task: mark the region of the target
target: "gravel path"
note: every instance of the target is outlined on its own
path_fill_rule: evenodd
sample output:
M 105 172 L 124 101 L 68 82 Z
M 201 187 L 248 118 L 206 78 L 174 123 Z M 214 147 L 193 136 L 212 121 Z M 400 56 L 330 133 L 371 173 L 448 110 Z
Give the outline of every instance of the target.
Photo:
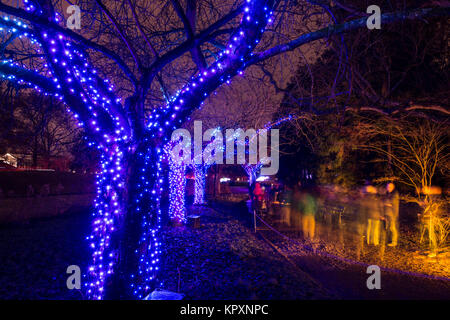
M 333 290 L 341 299 L 441 299 L 450 300 L 450 280 L 444 276 L 449 274 L 444 272 L 442 262 L 432 268 L 428 267 L 432 262 L 425 264 L 423 260 L 418 260 L 414 254 L 404 249 L 389 247 L 380 259 L 379 247 L 372 247 L 365 248 L 365 259 L 356 260 L 348 246 L 344 250 L 338 238 L 316 239 L 312 242 L 304 239 L 295 232 L 282 231 L 284 235 L 289 235 L 289 240 L 269 228 L 258 231 L 275 246 L 290 260 L 294 262 L 298 267 L 327 288 Z M 368 290 L 366 284 L 367 279 L 370 275 L 366 273 L 368 265 L 378 265 L 381 269 L 381 290 Z M 433 274 L 420 273 L 431 270 Z M 422 268 L 417 267 L 422 261 Z M 270 217 L 265 217 L 268 222 Z
M 325 289 L 306 274 L 295 268 L 262 239 L 254 235 L 246 221 L 236 219 L 234 214 L 240 211 L 235 208 L 228 213 L 218 212 L 209 208 L 204 208 L 196 211 L 201 215 L 201 227 L 196 230 L 188 227 L 166 228 L 164 232 L 163 283 L 165 289 L 184 293 L 187 299 L 331 299 L 334 295 L 330 291 Z

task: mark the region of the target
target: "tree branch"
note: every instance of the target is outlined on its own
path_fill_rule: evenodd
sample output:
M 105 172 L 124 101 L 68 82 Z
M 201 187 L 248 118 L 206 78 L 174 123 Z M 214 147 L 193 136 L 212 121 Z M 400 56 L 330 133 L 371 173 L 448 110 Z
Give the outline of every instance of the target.
M 136 86 L 137 80 L 133 73 L 122 59 L 114 52 L 99 44 L 85 38 L 69 29 L 61 27 L 61 26 L 42 17 L 31 14 L 24 10 L 8 6 L 0 2 L 0 11 L 12 15 L 30 22 L 34 26 L 38 26 L 44 29 L 49 29 L 58 33 L 60 33 L 70 38 L 74 41 L 79 42 L 83 47 L 97 51 L 102 53 L 109 58 L 115 61 L 120 68 L 127 76 L 134 86 Z M 27 30 L 28 32 L 32 32 L 32 30 Z M 0 22 L 4 24 L 4 21 Z
M 216 34 L 221 34 L 219 28 L 223 26 L 227 23 L 235 18 L 243 12 L 244 6 L 241 6 L 230 12 L 202 31 L 197 35 L 193 39 L 187 40 L 181 44 L 177 47 L 161 56 L 152 63 L 148 70 L 149 72 L 146 79 L 144 87 L 149 87 L 151 82 L 158 72 L 162 70 L 162 68 L 194 47 L 215 38 Z
M 334 35 L 342 34 L 359 28 L 366 27 L 367 17 L 358 19 L 339 24 L 332 25 L 314 32 L 304 34 L 296 39 L 284 44 L 280 45 L 259 53 L 255 53 L 248 64 L 251 65 L 285 52 L 291 51 L 305 44 Z M 401 20 L 411 20 L 428 17 L 445 16 L 450 16 L 450 7 L 441 7 L 439 8 L 425 8 L 382 14 L 381 16 L 382 24 L 390 23 Z
M 50 79 L 44 76 L 40 75 L 33 71 L 31 71 L 21 67 L 12 65 L 4 61 L 0 63 L 0 73 L 1 73 L 7 76 L 14 76 L 16 79 L 25 81 L 26 82 L 31 83 L 46 91 L 47 93 L 52 94 L 57 93 L 57 89 L 55 83 Z
M 134 60 L 138 70 L 142 71 L 142 66 L 140 61 L 130 41 L 124 32 L 120 27 L 117 21 L 111 13 L 106 7 L 100 0 L 94 0 L 108 18 L 113 25 L 116 30 L 127 47 Z

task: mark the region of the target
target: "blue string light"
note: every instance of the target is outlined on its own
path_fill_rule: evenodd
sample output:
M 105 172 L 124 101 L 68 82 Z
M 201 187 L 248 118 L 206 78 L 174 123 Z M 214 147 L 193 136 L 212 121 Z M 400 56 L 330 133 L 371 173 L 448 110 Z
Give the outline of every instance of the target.
M 139 222 L 137 247 L 133 253 L 138 262 L 137 270 L 126 275 L 128 288 L 136 298 L 141 299 L 154 287 L 160 261 L 161 243 L 158 238 L 161 222 L 160 196 L 163 191 L 162 166 L 164 152 L 159 149 L 158 143 L 167 143 L 170 132 L 188 119 L 193 107 L 200 106 L 208 95 L 223 83 L 229 83 L 232 77 L 243 72 L 246 66 L 245 61 L 250 57 L 272 13 L 264 4 L 272 5 L 273 1 L 246 0 L 247 4 L 239 28 L 231 37 L 226 49 L 221 52 L 218 59 L 205 71 L 192 78 L 191 82 L 170 99 L 167 105 L 154 111 L 148 119 L 146 130 L 140 137 L 134 136 L 123 110 L 122 99 L 115 96 L 113 82 L 102 78 L 90 62 L 89 56 L 80 45 L 65 35 L 50 29 L 46 30 L 36 27 L 31 29 L 24 21 L 6 16 L 0 19 L 0 33 L 18 34 L 18 38 L 28 38 L 33 49 L 40 57 L 42 64 L 41 69 L 30 70 L 26 64 L 7 59 L 0 60 L 3 67 L 1 77 L 46 94 L 51 94 L 67 104 L 67 109 L 86 131 L 90 138 L 89 145 L 98 149 L 101 153 L 99 172 L 96 177 L 97 195 L 95 199 L 91 233 L 87 238 L 92 254 L 92 262 L 87 271 L 86 293 L 90 299 L 103 299 L 112 274 L 122 260 L 117 242 L 118 231 L 124 229 L 131 213 Z M 43 8 L 29 0 L 24 0 L 25 11 L 37 15 L 43 14 Z M 136 155 L 132 187 L 127 181 L 131 155 Z M 183 169 L 178 172 L 172 183 L 183 185 L 185 178 Z M 56 12 L 53 20 L 57 23 L 61 21 L 62 16 Z M 35 72 L 34 77 L 25 76 L 27 71 Z M 255 41 L 247 42 L 249 33 Z M 135 193 L 130 197 L 130 189 Z

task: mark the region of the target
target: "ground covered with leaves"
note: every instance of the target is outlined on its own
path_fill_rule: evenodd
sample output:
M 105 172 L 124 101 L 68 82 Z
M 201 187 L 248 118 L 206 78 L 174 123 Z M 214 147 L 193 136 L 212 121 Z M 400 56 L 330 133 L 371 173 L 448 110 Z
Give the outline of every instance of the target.
M 164 226 L 160 237 L 163 243 L 163 253 L 161 259 L 160 288 L 184 294 L 186 299 L 409 299 L 450 299 L 450 282 L 423 277 L 412 274 L 382 270 L 381 279 L 382 290 L 368 290 L 366 284 L 368 276 L 366 272 L 367 265 L 350 263 L 319 254 L 318 250 L 325 249 L 323 243 L 316 246 L 306 240 L 290 241 L 269 230 L 260 230 L 255 234 L 253 230 L 252 217 L 247 211 L 244 203 L 213 203 L 210 207 L 195 207 L 189 209 L 189 214 L 201 215 L 199 228 Z M 90 260 L 89 252 L 85 238 L 89 233 L 90 216 L 87 210 L 47 219 L 40 219 L 24 224 L 9 224 L 0 226 L 0 299 L 84 299 L 80 291 L 67 289 L 66 284 L 68 265 L 79 265 L 84 272 Z M 339 241 L 330 240 L 327 245 L 339 247 Z M 339 253 L 338 249 L 329 252 Z
M 366 244 L 365 230 L 359 236 L 352 221 L 343 220 L 341 225 L 329 225 L 317 218 L 314 241 L 305 240 L 301 231 L 300 218 L 290 215 L 290 223 L 286 223 L 286 218 L 275 214 L 262 214 L 262 219 L 277 231 L 291 239 L 283 242 L 286 247 L 292 246 L 292 252 L 297 252 L 303 247 L 314 247 L 316 254 L 324 253 L 333 255 L 340 258 L 357 261 L 367 264 L 373 264 L 406 272 L 415 273 L 437 278 L 450 278 L 450 251 L 448 247 L 439 249 L 437 256 L 429 257 L 430 250 L 426 236 L 420 242 L 420 226 L 417 222 L 408 220 L 400 221 L 398 245 L 394 247 L 388 246 L 390 235 L 382 222 L 380 228 L 380 242 L 377 246 Z M 270 237 L 272 232 L 266 232 Z M 258 223 L 263 226 L 262 221 Z M 285 238 L 277 237 L 284 240 Z
M 88 212 L 73 212 L 61 216 L 36 220 L 25 223 L 9 224 L 0 226 L 0 299 L 83 299 L 82 293 L 77 290 L 68 290 L 66 284 L 67 275 L 66 270 L 69 265 L 79 265 L 81 270 L 85 270 L 89 261 L 89 252 L 85 238 L 89 234 L 90 216 Z
M 250 225 L 245 217 L 238 215 L 246 213 L 237 208 L 229 208 L 219 212 L 210 208 L 203 207 L 192 210 L 197 214 L 201 215 L 201 224 L 200 228 L 182 227 L 175 228 L 169 227 L 164 229 L 163 234 L 164 248 L 163 263 L 163 287 L 168 290 L 184 293 L 187 299 L 329 299 L 334 296 L 332 291 L 326 289 L 307 274 L 295 268 L 281 255 L 262 239 L 253 233 Z
M 288 257 L 312 277 L 322 283 L 328 288 L 333 288 L 341 298 L 362 299 L 450 299 L 450 262 L 448 252 L 442 252 L 435 257 L 427 257 L 428 251 L 425 243 L 419 243 L 418 229 L 416 225 L 403 222 L 400 228 L 400 234 L 398 246 L 394 247 L 387 246 L 387 231 L 380 227 L 380 244 L 376 246 L 367 244 L 364 233 L 359 235 L 352 229 L 349 221 L 344 221 L 342 227 L 335 225 L 331 226 L 317 221 L 314 240 L 304 238 L 301 229 L 301 225 L 298 217 L 291 217 L 291 223 L 286 223 L 286 217 L 268 214 L 262 214 L 258 220 L 259 234 L 267 239 L 284 255 Z M 375 265 L 381 268 L 382 289 L 378 290 L 368 290 L 365 284 L 368 277 L 367 269 L 371 265 Z

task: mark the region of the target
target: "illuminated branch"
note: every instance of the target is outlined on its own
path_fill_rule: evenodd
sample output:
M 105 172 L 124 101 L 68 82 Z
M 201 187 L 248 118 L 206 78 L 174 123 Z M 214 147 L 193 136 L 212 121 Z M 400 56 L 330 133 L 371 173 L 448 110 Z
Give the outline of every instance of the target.
M 12 15 L 30 22 L 31 25 L 39 27 L 45 30 L 50 30 L 70 38 L 86 48 L 92 49 L 102 53 L 109 58 L 115 61 L 131 81 L 133 84 L 137 84 L 137 80 L 129 68 L 124 62 L 116 53 L 97 43 L 87 39 L 69 29 L 60 26 L 56 23 L 37 15 L 28 12 L 22 9 L 11 7 L 0 2 L 0 11 Z M 37 30 L 28 30 L 36 35 L 37 35 Z
M 15 65 L 10 64 L 6 61 L 2 61 L 0 64 L 0 72 L 4 77 L 8 77 L 12 80 L 13 78 L 20 83 L 20 81 L 24 81 L 31 86 L 36 86 L 40 89 L 44 90 L 47 94 L 57 94 L 58 91 L 54 82 L 48 78 L 37 73 Z
M 391 108 L 389 109 L 382 109 L 375 107 L 366 106 L 358 107 L 348 107 L 350 106 L 345 107 L 345 111 L 358 112 L 364 111 L 368 111 L 378 113 L 385 116 L 393 116 L 409 111 L 421 110 L 426 111 L 434 111 L 450 115 L 450 110 L 442 106 L 436 105 L 427 105 L 411 104 L 408 106 Z
M 232 35 L 225 51 L 219 55 L 222 56 L 207 70 L 201 73 L 196 77 L 175 97 L 174 101 L 165 108 L 155 110 L 149 118 L 149 123 L 148 127 L 152 137 L 157 137 L 162 138 L 164 142 L 168 142 L 167 130 L 175 129 L 178 125 L 182 123 L 187 119 L 194 109 L 198 108 L 202 101 L 213 91 L 223 83 L 227 82 L 243 68 L 245 68 L 245 61 L 249 56 L 261 37 L 265 26 L 271 14 L 270 8 L 273 3 L 269 0 L 266 6 L 262 5 L 256 6 L 256 2 L 244 9 L 245 14 L 243 18 L 241 27 Z M 180 194 L 176 196 L 180 201 L 178 207 L 171 210 L 184 210 Z M 183 180 L 179 184 L 184 185 Z M 182 211 L 179 215 L 183 216 Z M 258 25 L 257 29 L 254 25 Z

